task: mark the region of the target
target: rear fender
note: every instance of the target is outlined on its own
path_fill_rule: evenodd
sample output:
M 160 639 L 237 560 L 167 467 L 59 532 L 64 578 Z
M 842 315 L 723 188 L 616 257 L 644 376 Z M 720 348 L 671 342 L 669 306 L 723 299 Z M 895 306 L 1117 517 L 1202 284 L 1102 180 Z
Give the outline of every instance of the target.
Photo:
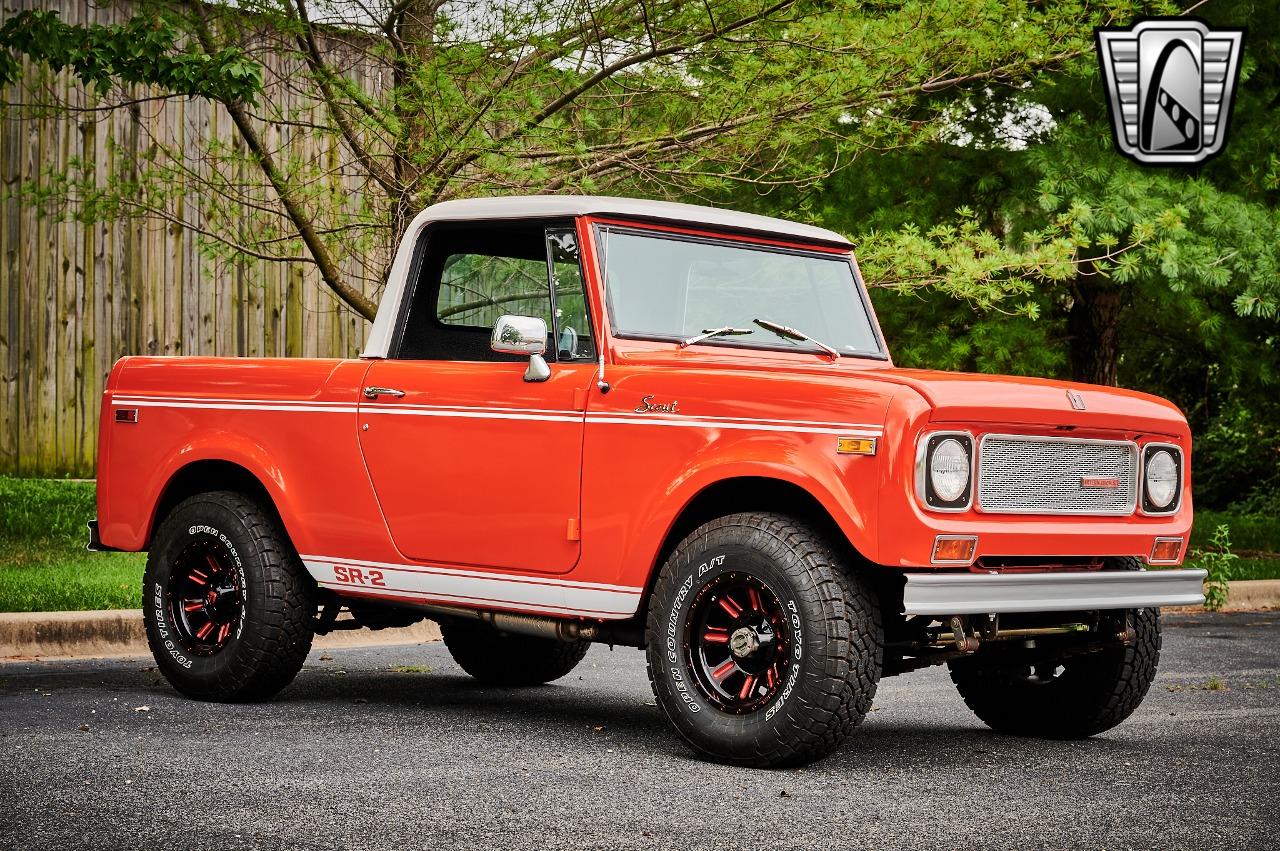
M 171 488 L 195 463 L 213 461 L 235 465 L 254 478 L 266 493 L 287 531 L 297 528 L 287 495 L 283 473 L 263 446 L 244 435 L 225 431 L 199 434 L 152 473 L 137 500 L 130 500 L 136 510 L 120 513 L 128 516 L 112 517 L 112 542 L 121 549 L 139 550 L 148 548 L 157 526 L 163 520 L 162 509 L 166 509 Z

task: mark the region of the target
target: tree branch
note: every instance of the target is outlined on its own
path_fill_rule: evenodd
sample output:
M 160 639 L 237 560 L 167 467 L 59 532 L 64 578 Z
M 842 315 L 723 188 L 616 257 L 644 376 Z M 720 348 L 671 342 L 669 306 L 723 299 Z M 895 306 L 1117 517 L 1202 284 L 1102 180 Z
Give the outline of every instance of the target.
M 497 143 L 505 143 L 525 134 L 576 101 L 581 96 L 626 69 L 645 62 L 686 51 L 721 37 L 725 34 L 741 29 L 793 4 L 796 0 L 781 0 L 755 14 L 746 16 L 726 25 L 701 34 L 686 42 L 680 42 L 662 47 L 653 47 L 621 58 L 603 67 L 555 99 L 518 127 L 498 138 Z M 486 152 L 478 148 L 441 167 L 431 194 L 432 203 L 439 198 L 447 181 L 468 165 L 481 157 Z
M 292 191 L 285 176 L 263 143 L 240 101 L 222 101 L 245 142 L 258 161 L 263 172 L 275 190 L 289 217 L 312 256 L 325 284 L 346 304 L 367 320 L 372 321 L 376 315 L 376 305 L 361 292 L 348 284 L 316 230 L 315 226 Z M 213 42 L 203 6 L 196 5 L 196 35 L 206 51 L 213 51 Z
M 314 31 L 307 15 L 305 0 L 296 0 L 295 7 L 302 30 L 296 37 L 300 49 L 312 72 L 327 108 L 351 152 L 374 180 L 390 195 L 402 194 L 404 189 L 364 146 L 340 103 L 335 96 L 330 82 L 333 72 L 324 61 L 315 40 Z

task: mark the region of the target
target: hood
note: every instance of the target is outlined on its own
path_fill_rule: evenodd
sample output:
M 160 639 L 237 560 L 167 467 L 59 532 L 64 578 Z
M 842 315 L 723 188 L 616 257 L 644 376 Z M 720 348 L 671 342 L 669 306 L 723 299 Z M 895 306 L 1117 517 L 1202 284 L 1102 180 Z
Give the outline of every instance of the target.
M 1179 435 L 1187 432 L 1186 419 L 1172 402 L 1149 394 L 1117 388 L 1047 379 L 890 368 L 877 371 L 881 377 L 916 390 L 933 408 L 931 421 L 942 422 L 1066 426 Z

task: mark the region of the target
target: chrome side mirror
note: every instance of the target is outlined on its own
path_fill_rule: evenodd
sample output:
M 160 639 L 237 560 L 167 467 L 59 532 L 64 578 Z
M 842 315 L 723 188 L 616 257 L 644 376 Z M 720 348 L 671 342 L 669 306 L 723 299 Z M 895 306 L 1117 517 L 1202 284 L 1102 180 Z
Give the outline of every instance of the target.
M 547 381 L 550 376 L 550 369 L 543 356 L 547 346 L 547 330 L 546 323 L 542 318 L 516 315 L 502 315 L 494 324 L 491 336 L 491 349 L 496 352 L 510 354 L 529 354 L 530 361 L 524 376 L 525 381 L 536 382 Z

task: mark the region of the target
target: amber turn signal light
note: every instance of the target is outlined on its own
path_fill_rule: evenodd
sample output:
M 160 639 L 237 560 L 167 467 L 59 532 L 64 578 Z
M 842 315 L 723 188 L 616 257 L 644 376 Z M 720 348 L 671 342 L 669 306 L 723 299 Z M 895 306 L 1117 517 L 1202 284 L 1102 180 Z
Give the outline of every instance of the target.
M 1183 544 L 1183 538 L 1156 538 L 1148 563 L 1177 563 Z
M 838 454 L 876 455 L 876 438 L 845 437 L 838 437 L 837 448 Z
M 973 561 L 977 538 L 973 536 L 936 536 L 931 562 L 938 564 L 956 563 L 961 564 L 968 564 Z

